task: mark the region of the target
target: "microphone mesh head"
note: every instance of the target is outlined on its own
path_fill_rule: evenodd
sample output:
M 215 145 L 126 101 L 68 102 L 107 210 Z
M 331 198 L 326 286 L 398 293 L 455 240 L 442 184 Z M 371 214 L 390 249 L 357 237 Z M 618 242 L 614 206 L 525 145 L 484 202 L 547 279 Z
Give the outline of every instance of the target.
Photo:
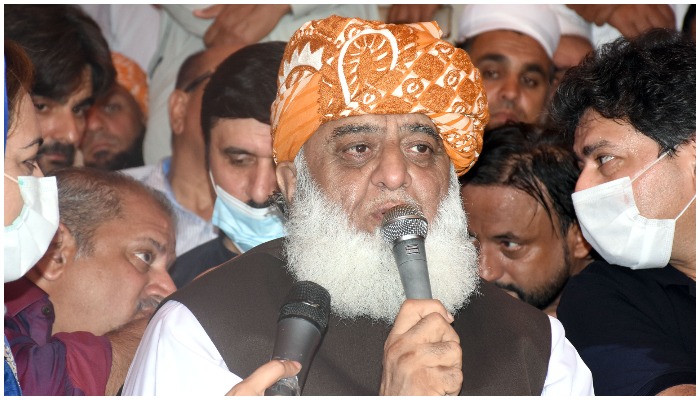
M 290 290 L 280 311 L 278 321 L 287 318 L 292 317 L 303 318 L 314 324 L 320 331 L 323 334 L 327 328 L 330 311 L 330 294 L 325 288 L 311 281 L 301 281 L 295 283 Z
M 386 242 L 392 244 L 399 238 L 409 235 L 416 235 L 425 238 L 427 234 L 427 221 L 422 212 L 414 206 L 407 204 L 403 204 L 395 206 L 384 215 L 381 227 L 381 232 Z

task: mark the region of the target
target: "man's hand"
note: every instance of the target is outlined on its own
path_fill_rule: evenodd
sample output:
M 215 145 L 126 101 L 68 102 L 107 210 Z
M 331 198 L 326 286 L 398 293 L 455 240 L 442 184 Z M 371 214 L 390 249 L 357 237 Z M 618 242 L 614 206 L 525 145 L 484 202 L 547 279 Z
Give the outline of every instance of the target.
M 459 393 L 462 383 L 462 353 L 459 336 L 450 324 L 455 320 L 438 300 L 406 300 L 400 310 L 393 327 L 385 343 L 384 349 L 383 370 L 380 391 L 380 395 L 455 395 Z
M 387 23 L 399 23 L 406 24 L 404 23 L 427 22 L 433 20 L 435 12 L 440 8 L 441 4 L 393 4 L 390 8 L 387 15 Z
M 264 391 L 269 387 L 282 378 L 294 376 L 301 370 L 301 364 L 296 361 L 271 360 L 257 369 L 249 376 L 233 387 L 227 394 L 230 396 L 236 395 L 243 396 L 260 396 L 264 395 Z
M 675 29 L 675 16 L 670 6 L 665 4 L 577 4 L 567 6 L 577 12 L 582 18 L 599 26 L 605 23 L 609 24 L 616 28 L 625 38 L 632 38 L 652 28 L 657 27 Z
M 272 31 L 282 17 L 292 9 L 289 5 L 279 4 L 221 4 L 194 11 L 194 16 L 205 19 L 215 19 L 205 34 L 204 41 L 207 48 L 223 45 L 237 44 L 243 46 L 256 43 Z

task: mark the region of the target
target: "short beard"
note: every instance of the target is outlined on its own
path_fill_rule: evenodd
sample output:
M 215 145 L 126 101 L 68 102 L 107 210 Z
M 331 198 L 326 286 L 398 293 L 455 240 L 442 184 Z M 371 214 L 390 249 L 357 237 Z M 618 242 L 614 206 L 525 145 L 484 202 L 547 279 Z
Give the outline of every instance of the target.
M 572 270 L 572 261 L 568 248 L 564 240 L 563 247 L 563 253 L 564 257 L 563 264 L 557 270 L 555 275 L 549 280 L 543 283 L 537 287 L 527 292 L 520 287 L 512 284 L 501 284 L 496 281 L 494 284 L 499 287 L 516 293 L 521 300 L 541 310 L 545 309 L 555 301 L 561 293 L 569 278 Z
M 143 143 L 145 136 L 145 127 L 143 125 L 138 137 L 134 141 L 129 148 L 121 152 L 113 154 L 106 152 L 100 152 L 94 155 L 94 161 L 85 161 L 85 166 L 96 168 L 103 170 L 116 171 L 124 169 L 143 166 L 144 165 L 143 152 Z
M 296 158 L 297 180 L 293 201 L 287 205 L 289 216 L 286 227 L 288 235 L 284 245 L 289 270 L 296 280 L 310 280 L 326 288 L 331 295 L 332 310 L 338 317 L 351 319 L 361 317 L 392 323 L 406 297 L 390 246 L 382 239 L 379 228 L 372 234 L 360 231 L 352 226 L 341 206 L 329 200 L 313 180 L 301 151 Z M 457 177 L 452 167 L 450 187 L 447 195 L 440 203 L 437 215 L 429 228 L 425 243 L 427 260 L 433 297 L 440 300 L 448 310 L 453 313 L 466 304 L 478 286 L 478 264 L 477 251 L 469 239 L 465 214 L 462 208 Z M 407 198 L 406 202 L 414 201 Z

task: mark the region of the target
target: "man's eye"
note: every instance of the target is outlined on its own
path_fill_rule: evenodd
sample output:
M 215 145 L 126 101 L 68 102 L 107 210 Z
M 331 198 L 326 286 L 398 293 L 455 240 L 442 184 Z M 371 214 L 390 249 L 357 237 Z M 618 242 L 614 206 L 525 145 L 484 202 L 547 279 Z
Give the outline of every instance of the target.
M 411 147 L 415 152 L 420 153 L 422 154 L 427 153 L 432 151 L 432 149 L 429 145 L 423 144 L 418 144 Z
M 24 164 L 27 168 L 28 174 L 26 175 L 30 176 L 33 175 L 34 169 L 38 168 L 37 159 L 35 158 L 33 159 L 27 160 L 23 162 Z
M 615 156 L 605 155 L 601 155 L 596 158 L 597 163 L 601 166 L 612 160 L 614 157 Z
M 367 145 L 363 144 L 358 144 L 360 145 L 355 145 L 350 147 L 348 150 L 348 151 L 359 154 L 367 152 L 369 149 L 369 147 Z
M 519 243 L 511 241 L 505 241 L 505 240 L 501 242 L 501 245 L 508 251 L 514 251 L 520 249 L 521 245 Z
M 500 76 L 499 71 L 495 69 L 493 69 L 487 68 L 489 69 L 485 69 L 481 70 L 482 74 L 483 79 L 498 79 Z
M 150 252 L 139 252 L 135 253 L 135 254 L 137 258 L 138 258 L 146 264 L 149 265 L 154 261 L 154 257 L 152 253 Z
M 87 111 L 90 107 L 89 105 L 84 105 L 80 106 L 77 106 L 72 109 L 73 113 L 77 116 L 80 117 L 84 117 Z
M 103 106 L 104 111 L 108 113 L 115 113 L 121 110 L 121 105 L 116 103 L 109 103 Z
M 522 82 L 525 87 L 531 88 L 535 88 L 539 86 L 540 84 L 540 80 L 531 77 L 525 76 L 522 78 Z
M 255 157 L 243 155 L 238 155 L 240 156 L 234 156 L 228 157 L 229 163 L 229 164 L 237 167 L 250 165 L 254 163 L 256 159 Z

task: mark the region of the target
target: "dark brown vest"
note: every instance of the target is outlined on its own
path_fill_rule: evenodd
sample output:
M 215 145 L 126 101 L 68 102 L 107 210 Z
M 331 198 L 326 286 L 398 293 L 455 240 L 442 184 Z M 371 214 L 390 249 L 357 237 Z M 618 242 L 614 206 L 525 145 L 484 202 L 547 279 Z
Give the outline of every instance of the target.
M 176 292 L 169 298 L 187 306 L 199 321 L 221 354 L 231 372 L 244 378 L 270 359 L 274 343 L 278 313 L 283 301 L 293 282 L 285 267 L 281 240 L 275 240 L 258 247 L 226 263 Z M 478 295 L 473 295 L 468 305 L 460 310 L 455 317 L 454 327 L 460 337 L 463 354 L 463 376 L 462 395 L 540 395 L 546 378 L 551 345 L 551 329 L 547 316 L 540 311 L 508 295 L 489 283 L 481 282 Z M 303 395 L 378 395 L 382 371 L 383 345 L 392 326 L 362 318 L 350 321 L 331 315 L 327 332 L 310 368 Z

